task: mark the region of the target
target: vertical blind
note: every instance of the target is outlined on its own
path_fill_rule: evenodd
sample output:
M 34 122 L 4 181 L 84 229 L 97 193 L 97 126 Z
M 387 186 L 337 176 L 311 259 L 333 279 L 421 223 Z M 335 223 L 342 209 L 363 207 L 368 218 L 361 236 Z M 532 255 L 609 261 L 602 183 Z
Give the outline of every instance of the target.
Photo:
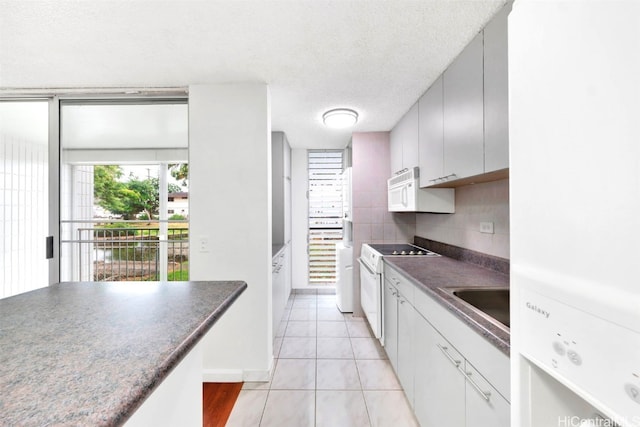
M 310 285 L 335 284 L 336 279 L 335 244 L 342 240 L 342 184 L 341 180 L 342 164 L 342 150 L 320 151 L 308 151 L 309 213 L 308 247 L 309 251 L 309 279 Z

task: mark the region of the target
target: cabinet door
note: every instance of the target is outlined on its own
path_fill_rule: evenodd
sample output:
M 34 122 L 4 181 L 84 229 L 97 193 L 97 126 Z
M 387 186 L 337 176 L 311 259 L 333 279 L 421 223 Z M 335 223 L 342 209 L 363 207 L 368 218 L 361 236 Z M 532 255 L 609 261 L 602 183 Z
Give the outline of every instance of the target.
M 390 134 L 390 152 L 391 170 L 392 174 L 406 168 L 410 168 L 418 166 L 418 102 L 409 109 L 392 130 Z
M 484 172 L 484 152 L 483 141 L 484 137 L 483 102 L 483 36 L 481 31 L 471 42 L 444 73 L 444 100 L 443 107 L 444 129 L 444 175 L 456 174 L 452 179 L 457 179 L 480 174 Z
M 396 172 L 402 169 L 402 129 L 401 122 L 398 122 L 390 132 L 390 161 L 391 173 L 392 175 Z
M 443 79 L 441 75 L 419 100 L 419 155 L 420 177 L 420 186 L 425 187 L 434 184 L 437 179 L 444 176 L 444 164 L 443 115 Z
M 291 148 L 288 142 L 287 136 L 283 134 L 283 154 L 282 152 L 283 158 L 283 175 L 286 179 L 291 177 Z
M 508 136 L 508 78 L 507 37 L 507 18 L 512 4 L 508 4 L 500 11 L 484 29 L 484 109 L 485 131 L 484 143 L 485 153 L 485 173 L 509 167 Z
M 284 181 L 283 200 L 284 198 L 283 205 L 283 244 L 290 244 L 292 236 L 292 190 L 291 179 L 287 177 Z
M 466 414 L 467 426 L 482 427 L 510 427 L 510 405 L 472 365 L 466 362 L 466 371 L 469 379 L 466 384 Z
M 286 302 L 284 299 L 284 286 L 281 254 L 273 258 L 272 268 L 272 323 L 273 329 L 272 338 L 273 340 L 283 317 Z
M 284 292 L 283 299 L 284 305 L 285 307 L 290 296 L 292 287 L 292 275 L 291 264 L 292 266 L 291 257 L 291 247 L 289 243 L 285 247 L 282 270 L 281 271 L 283 278 L 283 286 Z
M 384 311 L 383 316 L 384 322 L 383 326 L 384 340 L 384 347 L 388 357 L 395 371 L 398 372 L 398 324 L 397 291 L 392 285 L 385 281 L 384 284 L 384 298 L 383 305 Z
M 403 120 L 405 128 L 405 137 L 403 141 L 403 149 L 402 156 L 403 162 L 402 167 L 409 169 L 419 166 L 419 106 L 417 101 L 406 114 Z
M 464 363 L 464 358 L 418 313 L 415 318 L 415 361 L 414 396 L 416 417 L 422 427 L 464 426 L 465 420 L 465 379 L 455 365 Z
M 404 296 L 400 294 L 398 300 L 398 304 L 397 308 L 398 318 L 397 351 L 397 375 L 407 398 L 412 407 L 414 406 L 414 337 L 415 309 L 412 307 Z
M 292 227 L 292 222 L 291 211 L 292 207 L 291 188 L 291 149 L 285 134 L 283 137 L 283 187 L 283 212 L 284 238 L 283 243 L 288 245 L 291 241 Z
M 284 134 L 281 132 L 273 132 L 272 135 L 272 240 L 274 244 L 282 244 L 286 243 L 285 236 L 285 203 L 284 166 L 284 157 L 283 152 L 284 142 Z

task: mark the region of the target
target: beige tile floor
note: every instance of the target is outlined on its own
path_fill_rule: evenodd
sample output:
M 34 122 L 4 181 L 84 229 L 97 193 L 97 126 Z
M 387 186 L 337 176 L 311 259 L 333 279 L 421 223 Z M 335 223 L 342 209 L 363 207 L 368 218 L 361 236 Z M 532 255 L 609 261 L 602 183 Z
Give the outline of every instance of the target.
M 335 306 L 335 295 L 296 293 L 291 296 L 274 342 L 275 368 L 272 380 L 267 383 L 245 383 L 227 423 L 229 427 L 391 427 L 410 427 L 418 425 L 383 349 L 377 340 L 373 338 L 366 322 L 361 318 L 341 313 Z

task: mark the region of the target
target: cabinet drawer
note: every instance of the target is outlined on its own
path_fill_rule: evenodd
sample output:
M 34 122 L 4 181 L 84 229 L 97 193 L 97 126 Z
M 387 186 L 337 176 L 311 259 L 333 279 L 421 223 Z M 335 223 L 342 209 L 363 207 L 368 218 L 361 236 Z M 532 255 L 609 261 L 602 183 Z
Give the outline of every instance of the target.
M 406 300 L 412 305 L 414 304 L 414 299 L 415 285 L 414 285 L 401 275 L 398 271 L 386 265 L 384 267 L 384 274 L 385 280 L 395 287 Z

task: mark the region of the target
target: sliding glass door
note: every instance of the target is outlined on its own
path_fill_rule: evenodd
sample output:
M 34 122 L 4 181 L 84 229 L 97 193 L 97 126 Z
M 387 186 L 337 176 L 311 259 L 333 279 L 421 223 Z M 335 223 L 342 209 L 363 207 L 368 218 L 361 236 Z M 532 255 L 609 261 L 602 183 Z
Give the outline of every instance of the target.
M 53 96 L 45 99 L 16 98 L 0 100 L 0 299 L 63 281 L 128 280 L 188 280 L 188 114 L 186 98 L 100 99 L 63 99 Z
M 61 163 L 61 280 L 68 281 L 188 280 L 188 120 L 186 99 L 114 99 L 108 100 L 63 100 L 60 107 Z

